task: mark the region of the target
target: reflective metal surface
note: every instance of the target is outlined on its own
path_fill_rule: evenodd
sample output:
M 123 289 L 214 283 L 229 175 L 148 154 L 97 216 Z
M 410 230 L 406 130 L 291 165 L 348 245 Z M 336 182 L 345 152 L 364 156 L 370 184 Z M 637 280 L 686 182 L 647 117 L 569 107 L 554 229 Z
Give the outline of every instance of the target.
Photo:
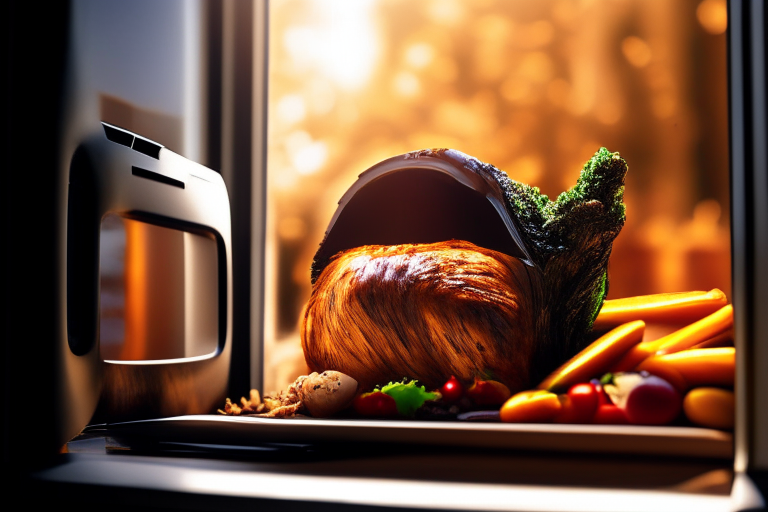
M 213 355 L 218 344 L 218 261 L 217 246 L 213 236 L 206 236 L 158 226 L 108 213 L 102 220 L 100 234 L 100 273 L 99 338 L 101 358 L 108 361 L 137 361 L 173 359 Z

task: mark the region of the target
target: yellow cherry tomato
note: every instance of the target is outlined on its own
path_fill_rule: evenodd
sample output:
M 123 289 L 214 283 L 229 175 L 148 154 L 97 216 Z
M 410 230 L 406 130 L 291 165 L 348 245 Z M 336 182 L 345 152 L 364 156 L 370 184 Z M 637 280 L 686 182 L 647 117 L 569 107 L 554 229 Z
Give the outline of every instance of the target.
M 504 422 L 519 422 L 536 423 L 551 422 L 560 412 L 562 407 L 560 399 L 557 394 L 544 390 L 534 390 L 517 393 L 507 400 L 501 408 L 500 413 L 501 420 Z

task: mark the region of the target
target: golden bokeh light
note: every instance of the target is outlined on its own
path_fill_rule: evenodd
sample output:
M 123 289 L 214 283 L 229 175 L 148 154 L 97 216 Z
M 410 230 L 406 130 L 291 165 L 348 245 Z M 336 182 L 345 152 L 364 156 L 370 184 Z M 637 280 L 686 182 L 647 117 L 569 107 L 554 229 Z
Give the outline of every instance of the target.
M 306 224 L 302 218 L 298 217 L 286 217 L 279 220 L 278 225 L 278 236 L 282 239 L 293 242 L 299 241 L 306 236 L 307 232 Z
M 462 22 L 464 17 L 464 4 L 459 0 L 430 0 L 428 6 L 427 10 L 430 20 L 437 24 L 448 25 L 448 26 L 455 25 Z
M 622 41 L 621 49 L 628 62 L 630 62 L 633 66 L 641 68 L 646 66 L 651 62 L 652 54 L 650 47 L 647 42 L 635 36 L 629 36 Z
M 407 72 L 401 72 L 396 74 L 393 81 L 393 85 L 398 95 L 405 97 L 412 97 L 417 96 L 421 89 L 420 81 L 413 73 Z
M 719 35 L 725 33 L 727 26 L 727 7 L 726 0 L 703 0 L 698 6 L 696 10 L 697 19 L 703 28 L 712 35 Z
M 279 120 L 289 125 L 297 123 L 303 120 L 306 114 L 306 110 L 304 98 L 300 95 L 294 94 L 288 94 L 280 99 L 275 106 L 275 114 Z
M 411 66 L 417 69 L 422 69 L 431 63 L 434 58 L 434 50 L 432 46 L 425 43 L 416 43 L 407 48 L 405 54 L 405 61 Z

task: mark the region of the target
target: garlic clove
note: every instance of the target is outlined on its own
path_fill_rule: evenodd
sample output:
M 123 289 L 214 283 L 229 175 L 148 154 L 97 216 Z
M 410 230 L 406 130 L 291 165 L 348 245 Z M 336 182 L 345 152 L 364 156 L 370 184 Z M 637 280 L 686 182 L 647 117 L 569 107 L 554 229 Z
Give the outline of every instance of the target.
M 321 373 L 314 372 L 304 379 L 298 391 L 303 405 L 313 417 L 328 417 L 344 409 L 350 405 L 356 394 L 358 386 L 357 381 L 351 377 L 338 371 L 325 371 Z

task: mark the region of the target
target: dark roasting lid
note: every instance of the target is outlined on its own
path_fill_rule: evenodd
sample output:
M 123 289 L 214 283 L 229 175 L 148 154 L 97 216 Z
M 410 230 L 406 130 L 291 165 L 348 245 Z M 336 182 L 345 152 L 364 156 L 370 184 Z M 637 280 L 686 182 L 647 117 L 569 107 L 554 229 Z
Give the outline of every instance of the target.
M 528 265 L 534 265 L 513 218 L 506 209 L 503 193 L 498 183 L 489 175 L 483 172 L 483 164 L 476 159 L 454 149 L 436 149 L 418 151 L 395 156 L 378 163 L 362 173 L 341 199 L 313 261 L 311 275 L 313 283 L 334 255 L 341 251 L 365 245 L 392 245 L 412 243 L 430 243 L 454 239 L 460 239 L 519 258 Z

